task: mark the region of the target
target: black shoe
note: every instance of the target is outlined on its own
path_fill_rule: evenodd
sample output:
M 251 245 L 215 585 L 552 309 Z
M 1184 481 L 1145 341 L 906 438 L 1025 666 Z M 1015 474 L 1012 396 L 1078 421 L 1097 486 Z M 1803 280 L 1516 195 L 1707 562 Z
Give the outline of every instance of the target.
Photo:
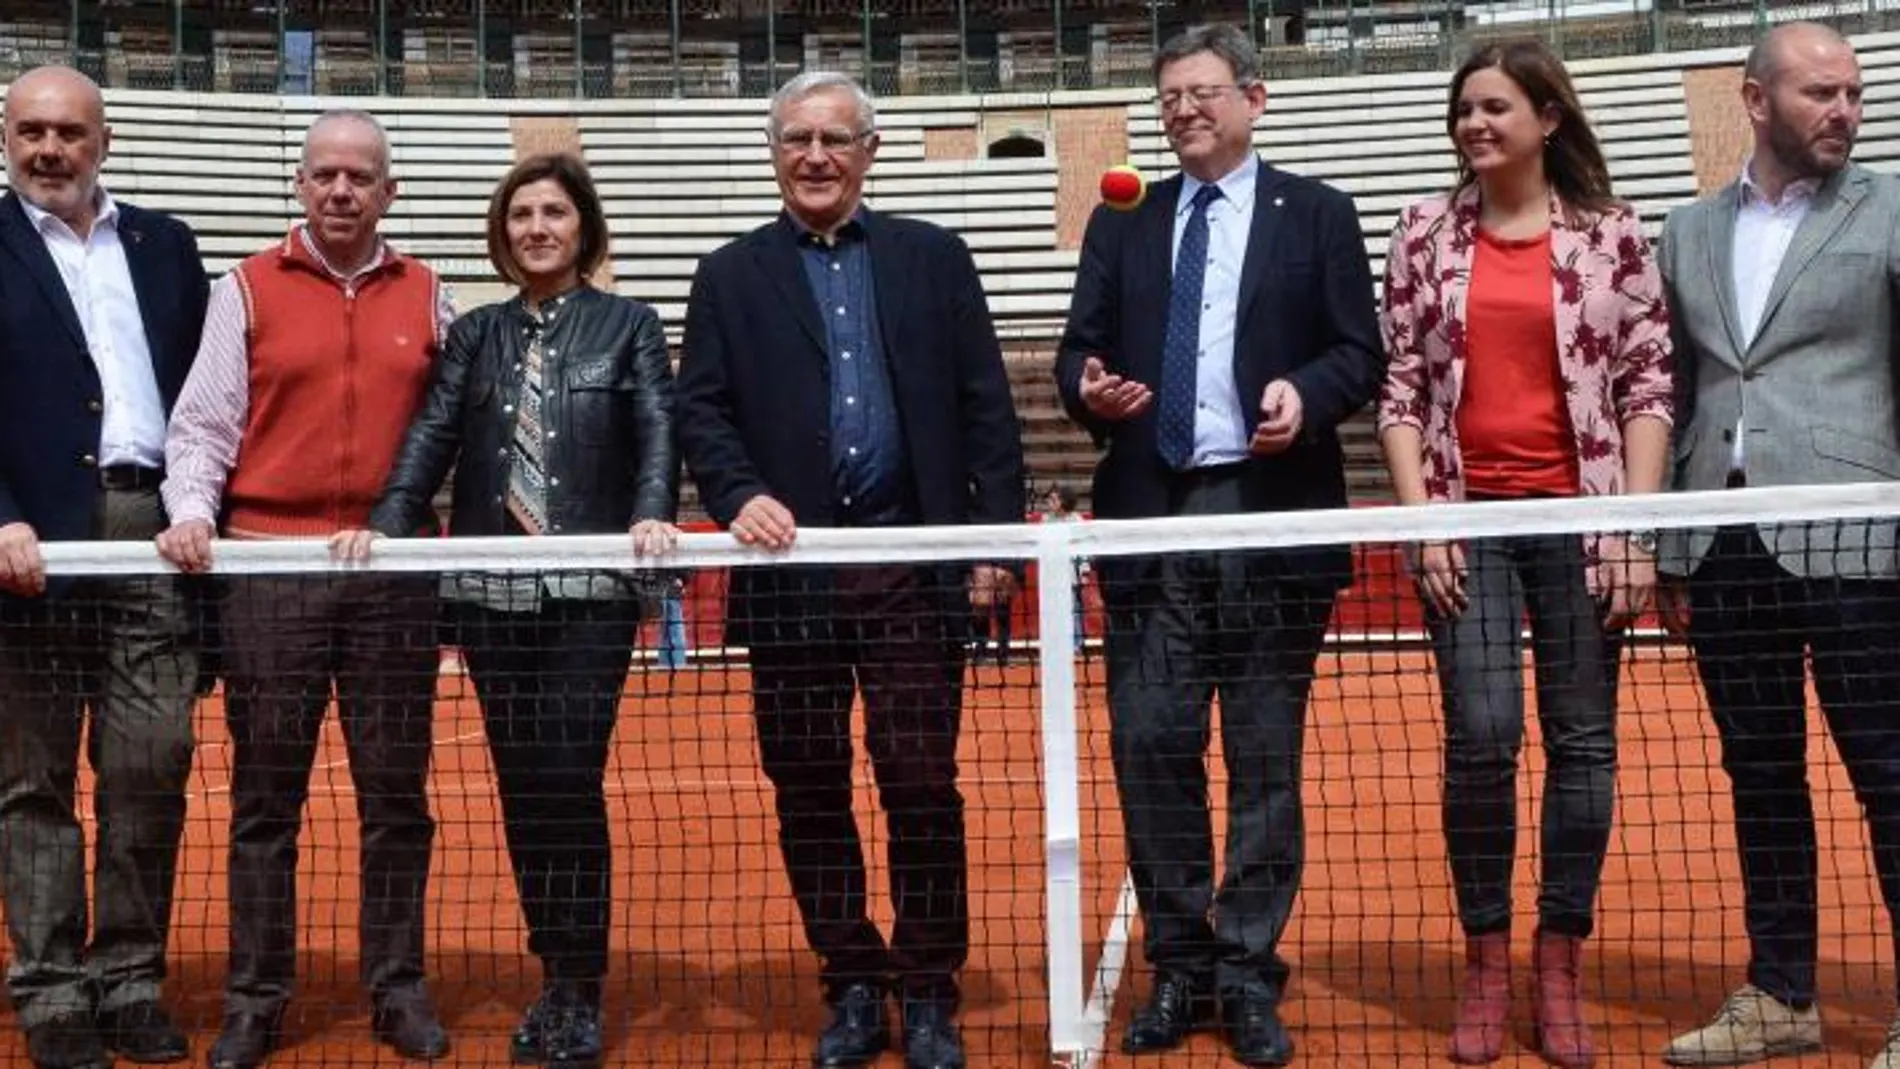
M 1276 1004 L 1272 1000 L 1259 996 L 1243 996 L 1224 1000 L 1222 1007 L 1223 1026 L 1234 1058 L 1243 1064 L 1251 1066 L 1285 1066 L 1292 1061 L 1294 1053 L 1293 1040 L 1278 1017 Z
M 525 1013 L 521 1022 L 511 1037 L 511 1061 L 518 1065 L 539 1065 L 547 1060 L 545 1037 L 547 1024 L 555 1011 L 549 1006 L 550 990 L 545 986 L 541 994 Z
M 903 1019 L 906 1069 L 964 1069 L 966 1063 L 961 1038 L 954 1020 L 953 1007 L 947 1002 L 926 1000 L 905 1001 L 903 1005 Z
M 25 1030 L 29 1057 L 35 1069 L 110 1069 L 112 1059 L 103 1044 L 90 1014 L 69 1010 Z
M 265 1013 L 228 1013 L 224 1018 L 221 1033 L 208 1054 L 207 1061 L 210 1069 L 258 1069 L 280 1042 L 282 1013 L 278 1011 Z
M 820 1035 L 812 1061 L 816 1069 L 846 1069 L 871 1063 L 891 1045 L 883 990 L 870 984 L 854 984 L 844 988 L 834 1002 L 832 1021 Z
M 1123 1037 L 1122 1052 L 1126 1054 L 1156 1053 L 1175 1049 L 1185 1042 L 1191 1032 L 1211 1016 L 1212 1003 L 1206 986 L 1181 973 L 1162 973 L 1157 975 L 1149 1002 L 1136 1012 Z
M 188 1059 L 190 1051 L 188 1038 L 176 1026 L 164 1008 L 157 1001 L 139 1001 L 117 1008 L 98 1011 L 96 1019 L 97 1028 L 104 1045 L 128 1061 L 147 1064 L 172 1063 Z
M 406 1059 L 426 1061 L 439 1059 L 450 1051 L 449 1037 L 426 998 L 405 997 L 398 999 L 391 999 L 377 1006 L 372 1016 L 372 1031 L 377 1040 L 389 1046 L 399 1055 Z

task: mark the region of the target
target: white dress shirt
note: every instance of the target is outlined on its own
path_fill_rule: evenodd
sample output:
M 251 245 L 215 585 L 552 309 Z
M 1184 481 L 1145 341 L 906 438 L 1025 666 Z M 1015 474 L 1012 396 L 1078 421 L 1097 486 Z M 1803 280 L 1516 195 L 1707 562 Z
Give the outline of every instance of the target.
M 1252 426 L 1248 414 L 1260 400 L 1240 398 L 1234 368 L 1240 278 L 1250 240 L 1259 158 L 1249 153 L 1242 164 L 1216 182 L 1222 195 L 1207 206 L 1209 261 L 1205 272 L 1197 354 L 1196 401 L 1192 466 L 1207 466 L 1245 460 Z M 1182 232 L 1190 216 L 1194 196 L 1205 183 L 1184 173 L 1177 203 L 1171 255 L 1171 271 L 1179 250 Z
M 1740 203 L 1734 229 L 1732 257 L 1734 297 L 1744 355 L 1758 334 L 1770 291 L 1796 231 L 1806 217 L 1820 183 L 1818 179 L 1804 179 L 1786 185 L 1779 201 L 1771 201 L 1752 176 L 1752 158 L 1742 169 L 1740 181 Z M 1745 473 L 1746 395 L 1735 430 L 1730 470 Z
M 165 448 L 166 416 L 147 339 L 118 226 L 120 208 L 101 187 L 97 216 L 88 236 L 82 239 L 61 219 L 22 199 L 20 203 L 56 264 L 81 325 L 103 388 L 103 420 L 98 456 L 101 467 L 132 465 L 154 469 L 162 468 Z

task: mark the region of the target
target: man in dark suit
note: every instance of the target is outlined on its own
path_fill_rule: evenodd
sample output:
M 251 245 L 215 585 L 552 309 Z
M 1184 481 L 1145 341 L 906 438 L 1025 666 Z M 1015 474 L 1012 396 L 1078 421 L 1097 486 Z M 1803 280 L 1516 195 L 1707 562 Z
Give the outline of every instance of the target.
M 208 295 L 194 234 L 179 221 L 112 200 L 97 180 L 110 140 L 98 86 L 72 69 L 39 68 L 13 82 L 4 102 L 4 141 L 11 193 L 0 199 L 0 507 L 0 878 L 13 950 L 6 983 L 35 1065 L 43 1069 L 89 1069 L 110 1064 L 107 1046 L 133 1061 L 177 1061 L 188 1056 L 187 1042 L 159 1004 L 176 860 L 193 749 L 190 714 L 198 667 L 183 594 L 174 577 L 47 582 L 40 541 L 148 540 L 166 526 L 158 492 L 168 414 L 196 352 Z M 89 709 L 96 826 L 91 928 L 88 932 L 85 836 L 74 807 L 81 729 Z
M 861 206 L 862 183 L 878 147 L 872 102 L 855 82 L 841 75 L 810 71 L 787 83 L 774 98 L 768 130 L 785 209 L 780 218 L 704 258 L 691 289 L 678 387 L 681 447 L 709 514 L 742 542 L 775 550 L 790 546 L 799 527 L 861 527 L 1022 522 L 1024 506 L 1020 433 L 998 344 L 973 260 L 958 238 L 930 224 L 882 215 Z M 983 610 L 1009 590 L 1014 578 L 1004 567 L 740 568 L 731 580 L 728 639 L 749 647 L 762 763 L 776 790 L 782 852 L 833 1014 L 812 1059 L 818 1067 L 866 1065 L 890 1044 L 884 999 L 891 988 L 901 997 L 907 1067 L 960 1069 L 965 1059 L 953 1018 L 969 938 L 963 803 L 955 778 L 962 677 L 972 608 Z M 889 825 L 894 930 L 889 945 L 866 914 L 864 861 L 852 809 L 850 718 L 854 689 L 864 696 L 867 744 Z
M 1065 408 L 1107 450 L 1094 479 L 1094 515 L 1110 518 L 1264 512 L 1345 506 L 1342 453 L 1334 428 L 1372 398 L 1384 373 L 1370 274 L 1354 204 L 1335 189 L 1270 168 L 1252 152 L 1252 127 L 1266 104 L 1255 52 L 1242 30 L 1214 25 L 1189 30 L 1166 45 L 1155 61 L 1161 118 L 1184 173 L 1158 184 L 1132 212 L 1098 209 L 1087 230 L 1056 373 Z M 1111 737 L 1133 878 L 1145 923 L 1145 953 L 1157 973 L 1151 1001 L 1135 1015 L 1122 1044 L 1130 1054 L 1171 1049 L 1217 1000 L 1233 1053 L 1246 1064 L 1285 1064 L 1293 1046 L 1276 1013 L 1289 970 L 1274 951 L 1293 909 L 1303 859 L 1300 764 L 1305 704 L 1336 591 L 1349 580 L 1349 546 L 1287 552 L 1219 553 L 1097 561 L 1109 623 L 1106 640 Z M 1224 875 L 1216 893 L 1205 765 L 1211 695 L 1220 694 L 1230 810 Z

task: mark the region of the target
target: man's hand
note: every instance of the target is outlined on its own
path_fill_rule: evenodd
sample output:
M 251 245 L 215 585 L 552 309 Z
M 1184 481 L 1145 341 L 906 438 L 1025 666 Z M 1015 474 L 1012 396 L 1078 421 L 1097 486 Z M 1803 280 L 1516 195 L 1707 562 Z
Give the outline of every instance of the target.
M 656 556 L 669 553 L 675 548 L 680 531 L 676 526 L 661 520 L 649 519 L 636 522 L 629 530 L 635 556 Z
M 743 545 L 760 547 L 771 550 L 785 550 L 793 545 L 797 532 L 795 520 L 788 509 L 769 495 L 761 494 L 753 497 L 744 504 L 728 528 L 734 538 Z
M 1599 561 L 1591 577 L 1591 591 L 1604 609 L 1603 626 L 1608 630 L 1622 630 L 1648 610 L 1654 593 L 1657 579 L 1655 558 L 1620 536 L 1604 536 L 1599 543 Z
M 0 526 L 0 590 L 17 595 L 33 597 L 44 593 L 46 576 L 44 563 L 36 533 L 30 525 L 24 522 L 17 522 Z
M 212 565 L 211 545 L 215 535 L 214 526 L 207 520 L 188 520 L 173 525 L 156 537 L 157 548 L 160 555 L 184 572 L 196 574 L 208 572 Z
M 331 536 L 329 544 L 333 560 L 344 562 L 366 562 L 370 559 L 373 543 L 384 537 L 381 533 L 366 529 L 350 529 L 337 532 Z
M 1303 427 L 1303 403 L 1296 388 L 1284 378 L 1270 382 L 1263 392 L 1260 408 L 1262 418 L 1249 443 L 1249 452 L 1255 455 L 1273 455 L 1283 452 L 1294 443 Z
M 1099 357 L 1088 357 L 1084 362 L 1080 393 L 1084 405 L 1097 418 L 1108 421 L 1121 421 L 1136 417 L 1149 408 L 1154 400 L 1153 391 L 1143 384 L 1107 372 Z
M 970 579 L 970 601 L 973 609 L 984 610 L 1007 603 L 1013 595 L 1015 586 L 1015 577 L 1008 569 L 992 564 L 977 564 L 972 567 Z

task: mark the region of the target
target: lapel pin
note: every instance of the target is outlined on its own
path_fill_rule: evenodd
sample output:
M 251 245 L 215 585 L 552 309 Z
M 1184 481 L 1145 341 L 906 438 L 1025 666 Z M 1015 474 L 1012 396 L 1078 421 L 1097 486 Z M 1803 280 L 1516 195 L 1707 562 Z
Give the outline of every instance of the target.
M 1283 198 L 1276 196 L 1273 200 L 1273 206 L 1278 207 L 1283 206 L 1284 202 Z

